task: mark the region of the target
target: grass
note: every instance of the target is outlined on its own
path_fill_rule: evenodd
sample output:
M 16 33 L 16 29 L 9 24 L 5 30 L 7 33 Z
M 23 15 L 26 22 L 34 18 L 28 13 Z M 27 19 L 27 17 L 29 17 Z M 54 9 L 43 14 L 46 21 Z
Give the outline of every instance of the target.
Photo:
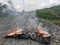
M 38 19 L 41 20 L 39 19 L 44 20 L 46 20 L 55 24 L 60 26 L 60 20 L 49 20 L 41 18 Z
M 53 22 L 55 24 L 60 26 L 60 20 L 51 20 L 51 22 Z
M 8 16 L 6 17 L 0 18 L 0 21 L 9 21 L 13 19 L 15 17 L 13 16 Z

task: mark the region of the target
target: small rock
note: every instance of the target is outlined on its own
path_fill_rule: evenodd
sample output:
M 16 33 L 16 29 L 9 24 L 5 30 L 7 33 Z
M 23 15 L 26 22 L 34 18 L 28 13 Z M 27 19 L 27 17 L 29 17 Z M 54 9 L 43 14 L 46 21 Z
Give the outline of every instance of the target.
M 57 40 L 53 40 L 57 43 L 59 43 L 59 41 Z

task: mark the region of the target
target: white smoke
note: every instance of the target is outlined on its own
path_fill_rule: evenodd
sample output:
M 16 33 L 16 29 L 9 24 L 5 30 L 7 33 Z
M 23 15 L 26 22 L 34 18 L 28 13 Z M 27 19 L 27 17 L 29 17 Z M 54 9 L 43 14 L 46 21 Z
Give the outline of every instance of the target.
M 34 16 L 37 13 L 33 11 L 32 12 L 17 13 L 15 12 L 14 14 L 12 11 L 11 13 L 13 13 L 13 15 L 16 15 L 16 16 L 11 23 L 13 23 L 13 26 L 11 26 L 15 28 L 19 27 L 19 28 L 21 28 L 25 30 L 25 29 L 32 30 L 32 31 L 36 31 L 38 27 L 44 29 L 45 30 L 46 28 L 44 28 L 42 27 L 42 23 L 41 22 L 39 22 L 38 18 Z M 9 1 L 9 0 L 4 0 L 2 1 L 2 0 L 0 0 L 1 3 L 3 3 L 3 4 L 7 4 L 10 9 L 15 8 L 17 11 L 20 11 L 23 10 L 23 6 L 22 5 L 23 5 L 23 3 L 22 2 L 20 3 L 21 0 L 20 1 L 12 0 Z M 31 10 L 35 10 L 35 9 L 42 9 L 38 7 L 40 5 L 37 5 L 38 3 L 40 3 L 40 2 L 36 3 L 37 2 L 37 0 L 33 0 L 33 1 L 29 2 L 30 0 L 27 1 L 27 0 L 25 0 L 24 4 L 25 4 L 25 11 L 31 11 Z M 32 6 L 35 6 L 35 7 L 32 8 Z M 43 2 L 41 4 L 44 5 Z M 22 7 L 18 6 L 21 5 Z M 38 8 L 36 8 L 36 6 L 37 6 Z M 36 1 L 36 2 L 33 2 Z M 18 9 L 20 9 L 18 10 Z M 26 4 L 25 3 L 26 3 Z M 33 4 L 33 5 L 32 5 Z M 36 5 L 35 5 L 36 4 Z M 28 6 L 27 6 L 28 5 Z M 11 7 L 11 8 L 10 7 Z M 31 7 L 31 8 L 30 7 Z M 10 12 L 9 13 L 10 13 Z

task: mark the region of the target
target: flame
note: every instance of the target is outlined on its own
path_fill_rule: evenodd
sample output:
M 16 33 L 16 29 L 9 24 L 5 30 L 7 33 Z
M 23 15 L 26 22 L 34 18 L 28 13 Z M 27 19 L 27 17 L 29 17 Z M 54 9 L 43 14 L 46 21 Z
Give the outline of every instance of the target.
M 24 30 L 20 29 L 15 29 L 17 30 L 14 30 L 5 35 L 6 36 L 12 36 L 18 34 L 22 34 L 22 31 Z
M 14 33 L 17 34 L 22 34 L 23 30 L 21 29 L 16 29 L 18 30 Z
M 40 30 L 37 31 L 37 35 L 40 36 L 42 35 L 42 37 L 48 37 L 52 35 L 50 34 L 46 31 L 40 29 Z

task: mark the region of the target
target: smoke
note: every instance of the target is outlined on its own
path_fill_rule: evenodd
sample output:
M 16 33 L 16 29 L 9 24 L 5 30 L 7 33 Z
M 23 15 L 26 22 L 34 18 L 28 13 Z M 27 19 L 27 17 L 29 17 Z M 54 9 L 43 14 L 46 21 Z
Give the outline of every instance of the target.
M 37 18 L 35 16 L 35 12 L 25 12 L 21 15 L 18 15 L 14 20 L 13 22 L 15 22 L 17 28 L 18 27 L 25 29 L 28 28 L 30 30 L 34 29 L 32 28 L 37 28 Z
M 15 27 L 13 28 L 23 28 L 21 29 L 26 30 L 33 31 L 31 32 L 37 31 L 38 27 L 39 28 L 43 30 L 46 30 L 47 32 L 47 28 L 41 26 L 44 24 L 41 22 L 39 22 L 38 18 L 35 16 L 36 12 L 34 11 L 30 12 L 25 12 L 21 15 L 16 15 L 18 16 L 14 18 L 13 23 L 14 21 L 14 25 Z
M 52 6 L 60 4 L 57 2 L 60 0 L 56 1 L 58 0 L 50 0 L 46 1 L 48 0 L 43 1 L 39 0 L 24 0 L 24 3 L 25 7 L 23 7 L 23 0 L 18 0 L 20 1 L 14 0 L 0 0 L 0 3 L 8 5 L 8 8 L 6 9 L 9 9 L 8 11 L 10 12 L 9 13 L 10 13 L 16 16 L 12 22 L 14 22 L 14 25 L 17 27 L 25 29 L 26 28 L 29 30 L 36 30 L 38 28 L 42 28 L 43 30 L 42 23 L 38 21 L 38 18 L 34 16 L 36 13 L 35 11 L 31 12 L 27 12 L 19 13 L 16 12 L 15 11 L 20 11 L 18 12 L 22 11 L 24 9 L 26 11 L 30 11 L 38 9 L 47 8 L 51 7 Z M 12 10 L 15 12 L 12 12 L 9 11 L 10 10 Z M 41 4 L 41 5 L 40 6 L 40 4 Z

